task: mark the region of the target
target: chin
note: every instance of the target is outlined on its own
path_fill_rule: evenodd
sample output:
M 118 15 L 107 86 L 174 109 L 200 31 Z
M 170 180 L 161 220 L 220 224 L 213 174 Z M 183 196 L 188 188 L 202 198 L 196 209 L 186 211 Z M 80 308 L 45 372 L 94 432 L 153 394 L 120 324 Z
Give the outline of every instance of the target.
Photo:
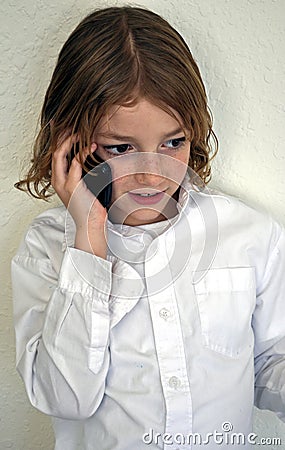
M 124 224 L 132 226 L 136 226 L 153 223 L 158 222 L 165 220 L 166 220 L 166 218 L 160 211 L 156 211 L 149 209 L 144 209 L 140 211 L 138 211 L 129 215 L 124 222 Z

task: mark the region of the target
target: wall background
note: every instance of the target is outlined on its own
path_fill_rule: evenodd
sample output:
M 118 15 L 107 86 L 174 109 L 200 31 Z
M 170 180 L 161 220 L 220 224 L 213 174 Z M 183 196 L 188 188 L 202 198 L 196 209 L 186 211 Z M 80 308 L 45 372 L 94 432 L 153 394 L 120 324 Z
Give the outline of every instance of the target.
M 285 51 L 284 34 L 285 0 L 194 0 L 141 0 L 139 4 L 150 8 L 164 16 L 181 32 L 189 44 L 201 70 L 208 91 L 209 101 L 214 117 L 215 130 L 220 140 L 220 150 L 214 166 L 212 184 L 249 202 L 257 207 L 268 211 L 285 225 L 285 211 L 284 204 L 285 186 L 284 111 L 285 99 L 284 80 L 285 76 L 284 57 Z M 1 36 L 0 43 L 1 64 L 0 81 L 0 132 L 1 154 L 0 192 L 1 208 L 0 220 L 1 232 L 0 240 L 1 244 L 0 358 L 1 362 L 0 415 L 0 449 L 29 450 L 53 450 L 53 440 L 49 419 L 29 406 L 22 383 L 14 368 L 14 336 L 12 318 L 10 281 L 10 260 L 17 248 L 23 232 L 34 217 L 50 205 L 29 198 L 13 188 L 13 184 L 18 178 L 23 156 L 29 152 L 35 135 L 40 109 L 59 49 L 76 24 L 95 7 L 107 5 L 104 1 L 80 0 L 45 1 L 41 0 L 8 0 L 0 3 Z M 269 449 L 285 449 L 285 426 L 269 412 L 255 412 L 255 431 L 261 437 L 281 437 L 284 445 L 269 445 L 262 447 Z M 109 5 L 123 5 L 122 1 L 112 1 Z

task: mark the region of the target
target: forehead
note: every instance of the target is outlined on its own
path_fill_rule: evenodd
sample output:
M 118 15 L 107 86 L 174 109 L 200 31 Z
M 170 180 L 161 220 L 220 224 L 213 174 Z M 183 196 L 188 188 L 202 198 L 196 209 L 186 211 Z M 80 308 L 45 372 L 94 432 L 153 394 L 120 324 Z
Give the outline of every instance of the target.
M 142 99 L 137 102 L 129 106 L 123 105 L 125 106 L 116 105 L 112 106 L 102 118 L 96 131 L 104 132 L 107 131 L 114 131 L 119 129 L 123 132 L 131 129 L 137 131 L 141 129 L 147 129 L 150 131 L 153 129 L 164 131 L 168 129 L 176 129 L 180 125 L 181 128 L 182 121 L 177 111 L 167 106 L 167 111 L 152 103 L 145 99 Z

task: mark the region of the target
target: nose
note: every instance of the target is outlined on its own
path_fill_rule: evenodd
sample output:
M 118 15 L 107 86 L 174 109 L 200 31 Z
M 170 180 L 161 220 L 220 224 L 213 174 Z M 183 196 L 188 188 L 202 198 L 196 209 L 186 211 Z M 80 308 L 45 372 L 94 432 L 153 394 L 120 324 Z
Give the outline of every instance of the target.
M 163 177 L 161 171 L 162 167 L 161 166 L 161 162 L 159 159 L 158 154 L 156 154 L 145 152 L 147 153 L 140 154 L 140 157 L 137 162 L 136 172 L 134 175 L 137 182 L 142 185 L 154 187 L 159 185 L 162 181 Z
M 155 187 L 162 183 L 162 177 L 158 175 L 151 173 L 139 172 L 135 174 L 135 178 L 138 184 L 151 187 Z

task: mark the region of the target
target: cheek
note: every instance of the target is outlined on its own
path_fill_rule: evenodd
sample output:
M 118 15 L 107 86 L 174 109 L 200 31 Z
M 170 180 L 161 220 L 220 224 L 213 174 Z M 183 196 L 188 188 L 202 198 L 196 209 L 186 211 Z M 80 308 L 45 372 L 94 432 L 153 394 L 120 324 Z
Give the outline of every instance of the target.
M 190 154 L 190 143 L 188 147 L 187 145 L 187 149 L 184 148 L 184 149 L 176 153 L 174 157 L 175 161 L 173 164 L 173 168 L 171 169 L 176 173 L 173 173 L 174 177 L 174 178 L 178 183 L 179 185 L 185 176 L 186 173 L 189 166 L 188 166 Z
M 128 188 L 131 184 L 131 176 L 125 176 L 127 177 L 122 177 L 113 179 L 112 184 L 112 188 L 113 192 L 116 196 L 125 192 L 128 191 Z
M 180 161 L 188 166 L 188 164 L 190 156 L 190 143 L 188 143 L 183 149 L 176 154 L 176 159 Z

